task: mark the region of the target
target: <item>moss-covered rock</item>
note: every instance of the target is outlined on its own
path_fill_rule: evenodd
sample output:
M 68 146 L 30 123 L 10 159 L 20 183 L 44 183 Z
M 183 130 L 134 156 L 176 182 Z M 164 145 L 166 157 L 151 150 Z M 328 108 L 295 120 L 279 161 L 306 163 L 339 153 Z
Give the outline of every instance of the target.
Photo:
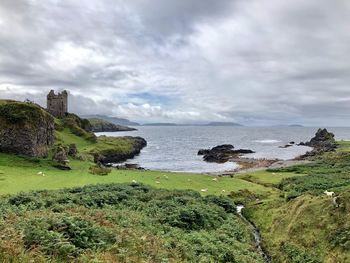
M 126 161 L 127 159 L 134 158 L 147 144 L 146 140 L 140 137 L 132 137 L 128 136 L 124 137 L 113 137 L 101 136 L 98 138 L 98 142 L 95 148 L 88 153 L 92 154 L 94 157 L 94 161 L 97 163 L 107 164 L 110 163 L 116 163 Z
M 2 152 L 11 153 L 33 157 L 47 157 L 48 153 L 48 149 L 54 142 L 54 118 L 48 113 L 37 105 L 32 103 L 25 103 L 13 101 L 1 101 L 0 106 L 0 151 Z

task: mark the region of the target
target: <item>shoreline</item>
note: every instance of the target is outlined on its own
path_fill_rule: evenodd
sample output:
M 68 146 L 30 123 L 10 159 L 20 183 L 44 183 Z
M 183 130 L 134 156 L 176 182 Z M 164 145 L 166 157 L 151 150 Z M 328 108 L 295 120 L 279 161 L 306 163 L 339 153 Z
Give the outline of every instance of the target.
M 236 159 L 238 160 L 234 162 L 237 162 L 240 166 L 240 167 L 236 169 L 231 171 L 215 172 L 208 172 L 210 173 L 205 172 L 201 173 L 203 174 L 215 176 L 229 176 L 243 174 L 260 171 L 263 171 L 270 168 L 274 169 L 275 168 L 281 168 L 302 164 L 310 163 L 310 161 L 306 160 L 297 160 L 293 159 L 287 160 L 260 160 L 244 158 L 244 159 Z M 246 161 L 248 160 L 252 161 L 253 160 L 258 162 L 261 161 L 267 163 L 271 162 L 269 163 L 271 164 L 263 164 L 255 167 L 251 167 L 247 168 L 241 165 L 240 163 L 242 160 Z

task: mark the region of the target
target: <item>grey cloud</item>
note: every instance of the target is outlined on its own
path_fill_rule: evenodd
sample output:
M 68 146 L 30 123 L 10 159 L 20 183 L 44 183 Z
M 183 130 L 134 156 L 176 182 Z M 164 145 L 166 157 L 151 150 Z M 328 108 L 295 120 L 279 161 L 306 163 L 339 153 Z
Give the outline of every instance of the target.
M 340 125 L 347 122 L 349 109 L 346 98 L 350 98 L 349 84 L 350 80 L 350 36 L 348 32 L 350 5 L 347 0 L 299 0 L 291 1 L 269 0 L 230 0 L 214 1 L 182 0 L 174 1 L 152 0 L 115 1 L 109 0 L 97 1 L 89 0 L 75 1 L 3 0 L 0 4 L 0 98 L 12 97 L 21 100 L 32 98 L 44 105 L 46 92 L 53 88 L 71 90 L 71 110 L 77 113 L 91 113 L 92 108 L 95 112 L 134 118 L 138 120 L 175 120 L 181 122 L 213 120 L 221 117 L 249 124 L 285 123 L 298 122 L 323 125 L 333 118 L 333 125 Z M 173 99 L 158 104 L 146 99 L 136 101 L 127 95 L 137 93 L 145 93 Z

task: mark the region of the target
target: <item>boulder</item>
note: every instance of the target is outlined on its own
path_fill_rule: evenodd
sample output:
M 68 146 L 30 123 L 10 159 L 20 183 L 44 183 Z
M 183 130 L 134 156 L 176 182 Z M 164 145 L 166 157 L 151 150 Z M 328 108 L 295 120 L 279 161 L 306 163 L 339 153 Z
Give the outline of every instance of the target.
M 53 160 L 55 162 L 54 167 L 58 168 L 62 170 L 71 170 L 71 169 L 68 165 L 69 161 L 68 159 L 66 150 L 64 146 L 60 145 L 58 145 L 54 151 Z
M 0 101 L 0 152 L 10 153 L 32 157 L 41 158 L 47 157 L 49 147 L 53 145 L 55 137 L 54 136 L 54 117 L 48 113 L 39 106 L 33 103 L 25 103 L 13 101 Z
M 76 144 L 70 144 L 68 150 L 68 155 L 74 158 L 76 158 L 78 153 L 77 147 Z

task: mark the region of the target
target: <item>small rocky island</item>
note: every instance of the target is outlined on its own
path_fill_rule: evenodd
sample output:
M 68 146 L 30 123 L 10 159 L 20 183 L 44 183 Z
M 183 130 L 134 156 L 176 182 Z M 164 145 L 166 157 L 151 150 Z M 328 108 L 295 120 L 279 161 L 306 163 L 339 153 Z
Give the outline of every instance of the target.
M 326 128 L 323 129 L 319 128 L 314 137 L 309 141 L 304 143 L 304 142 L 299 143 L 298 145 L 303 146 L 308 146 L 313 148 L 313 150 L 308 152 L 305 154 L 299 157 L 298 159 L 306 159 L 322 154 L 326 152 L 331 152 L 336 150 L 338 146 L 335 139 L 335 135 L 327 130 Z
M 212 162 L 223 163 L 228 161 L 231 159 L 240 157 L 243 154 L 255 153 L 255 152 L 249 149 L 239 149 L 235 150 L 233 145 L 229 144 L 223 144 L 225 145 L 220 145 L 215 147 L 211 149 L 202 149 L 198 151 L 198 155 L 203 155 L 203 159 L 208 162 Z

